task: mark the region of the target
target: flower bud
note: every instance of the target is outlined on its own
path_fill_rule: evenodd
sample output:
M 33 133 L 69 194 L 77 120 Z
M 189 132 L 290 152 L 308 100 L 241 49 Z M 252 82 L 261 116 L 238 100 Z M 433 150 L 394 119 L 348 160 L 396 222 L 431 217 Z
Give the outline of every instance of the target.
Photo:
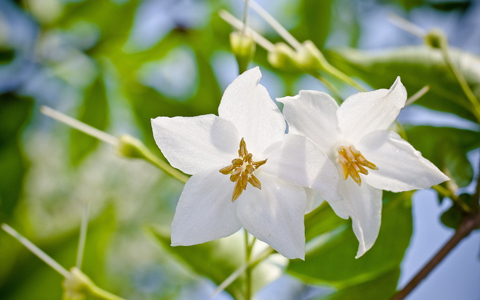
M 89 286 L 94 285 L 92 281 L 76 267 L 75 267 L 70 270 L 70 276 L 63 281 L 62 285 L 64 289 L 63 300 L 81 300 L 85 299 L 85 293 L 89 290 Z
M 274 50 L 268 53 L 268 60 L 271 65 L 276 68 L 286 71 L 297 71 L 302 70 L 298 64 L 297 59 L 297 53 L 291 48 L 287 44 L 280 42 L 274 45 Z
M 435 49 L 440 49 L 445 46 L 448 45 L 448 40 L 443 31 L 437 28 L 434 28 L 428 32 L 424 39 L 425 43 L 431 47 Z
M 297 60 L 298 64 L 302 67 L 303 70 L 309 73 L 316 72 L 316 71 L 325 70 L 325 64 L 327 63 L 323 55 L 320 51 L 314 44 L 311 40 L 306 40 L 302 45 L 301 49 L 298 51 Z
M 116 146 L 116 153 L 117 155 L 129 158 L 140 158 L 145 159 L 149 151 L 143 143 L 139 140 L 127 134 L 123 134 L 125 135 L 120 136 L 118 140 L 118 144 Z
M 230 43 L 232 50 L 236 57 L 239 68 L 239 72 L 240 74 L 247 70 L 249 64 L 253 58 L 254 54 L 255 54 L 256 44 L 252 36 L 247 33 L 237 32 L 230 33 Z

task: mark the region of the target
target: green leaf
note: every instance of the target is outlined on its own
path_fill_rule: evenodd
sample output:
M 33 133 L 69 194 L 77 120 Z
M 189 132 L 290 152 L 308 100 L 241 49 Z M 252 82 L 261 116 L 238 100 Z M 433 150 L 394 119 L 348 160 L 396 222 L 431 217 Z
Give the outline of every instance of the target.
M 422 0 L 399 0 L 399 1 L 405 9 L 410 10 L 415 7 L 421 6 L 426 1 Z
M 444 212 L 441 216 L 441 220 L 444 225 L 448 227 L 453 229 L 457 229 L 461 222 L 463 218 L 463 215 L 460 210 L 453 205 L 451 207 Z
M 478 122 L 472 113 L 467 99 L 458 82 L 448 69 L 442 55 L 439 50 L 420 46 L 418 47 L 405 47 L 387 51 L 382 53 L 348 49 L 326 52 L 327 58 L 330 63 L 348 75 L 358 77 L 376 89 L 383 88 L 389 88 L 396 79 L 399 75 L 408 92 L 411 96 L 426 85 L 430 85 L 430 91 L 415 103 L 431 109 L 455 114 L 471 121 Z M 476 96 L 480 99 L 480 69 L 476 67 L 480 64 L 480 57 L 460 50 L 450 48 L 450 56 L 460 69 Z
M 0 220 L 10 217 L 21 195 L 23 184 L 23 179 L 28 167 L 28 163 L 23 153 L 22 146 L 20 142 L 20 136 L 22 128 L 29 119 L 33 105 L 33 101 L 10 94 L 0 95 L 0 171 L 0 200 Z
M 330 30 L 331 13 L 333 0 L 325 0 L 321 1 L 313 0 L 301 0 L 298 14 L 301 18 L 299 25 L 291 31 L 298 41 L 310 40 L 320 49 L 322 49 Z
M 458 203 L 454 203 L 442 214 L 441 219 L 442 223 L 446 226 L 453 229 L 457 229 L 466 215 L 465 211 L 460 206 Z M 472 195 L 466 193 L 459 195 L 458 200 L 463 203 L 469 208 L 473 210 L 478 206 L 478 202 L 473 199 Z
M 15 52 L 9 49 L 5 49 L 0 47 L 0 66 L 8 64 L 13 61 L 13 60 L 15 56 Z
M 364 255 L 358 259 L 354 259 L 358 246 L 358 242 L 351 228 L 351 222 L 343 220 L 337 227 L 330 223 L 329 229 L 335 226 L 334 230 L 311 239 L 307 245 L 307 253 L 305 261 L 295 260 L 291 261 L 286 271 L 308 283 L 323 284 L 329 284 L 339 288 L 355 285 L 373 280 L 381 274 L 398 269 L 410 240 L 412 232 L 411 198 L 412 192 L 408 192 L 396 194 L 384 192 L 384 206 L 382 212 L 382 223 L 379 235 L 373 247 Z M 315 218 L 319 222 L 324 222 L 321 218 L 328 216 L 326 213 Z M 311 236 L 312 226 L 306 228 L 307 237 Z M 335 214 L 330 209 L 330 214 Z M 332 221 L 338 224 L 340 221 Z
M 91 126 L 100 130 L 105 130 L 109 123 L 109 111 L 105 85 L 102 76 L 98 76 L 96 80 L 86 90 L 84 94 L 83 104 L 80 108 L 79 120 Z M 73 165 L 77 165 L 82 162 L 84 158 L 96 148 L 99 143 L 97 139 L 75 129 L 71 129 L 70 146 L 71 161 Z
M 71 2 L 65 5 L 61 17 L 54 23 L 50 25 L 53 27 L 68 28 L 77 23 L 84 22 L 88 22 L 97 26 L 100 31 L 100 39 L 103 40 L 115 38 L 127 39 L 133 24 L 136 11 L 140 1 L 136 0 L 125 1 L 103 0 L 85 0 L 83 1 Z
M 394 295 L 400 274 L 400 269 L 398 268 L 378 275 L 375 279 L 337 291 L 324 297 L 318 298 L 314 300 L 353 300 L 376 299 L 390 299 Z
M 200 275 L 209 278 L 215 283 L 219 285 L 241 266 L 244 262 L 245 258 L 243 234 L 236 234 L 229 237 L 191 246 L 170 247 L 170 231 L 164 228 L 150 227 L 151 231 L 162 246 L 188 268 Z M 254 293 L 268 283 L 274 280 L 278 276 L 271 272 L 271 266 L 265 261 L 255 267 L 252 276 L 252 292 Z M 242 276 L 225 289 L 229 293 L 237 300 L 244 300 L 244 278 Z
M 472 150 L 480 147 L 480 133 L 473 131 L 448 127 L 416 126 L 411 127 L 407 126 L 405 128 L 408 140 L 417 150 L 421 152 L 423 156 L 429 160 L 441 170 L 445 172 L 454 179 L 457 185 L 461 187 L 467 186 L 473 180 L 473 169 L 467 157 L 467 153 Z
M 130 100 L 138 122 L 143 130 L 146 137 L 147 145 L 156 147 L 153 142 L 153 136 L 150 119 L 160 116 L 166 116 L 170 117 L 179 116 L 195 116 L 207 114 L 216 114 L 222 95 L 212 67 L 209 62 L 210 54 L 209 50 L 200 45 L 206 42 L 201 34 L 192 33 L 187 36 L 183 37 L 185 42 L 195 54 L 195 59 L 198 75 L 198 81 L 196 90 L 193 95 L 188 99 L 180 101 L 178 99 L 167 97 L 151 87 L 145 86 L 136 81 L 136 78 L 127 78 L 127 82 L 124 86 L 124 92 Z M 173 40 L 175 44 L 179 41 Z

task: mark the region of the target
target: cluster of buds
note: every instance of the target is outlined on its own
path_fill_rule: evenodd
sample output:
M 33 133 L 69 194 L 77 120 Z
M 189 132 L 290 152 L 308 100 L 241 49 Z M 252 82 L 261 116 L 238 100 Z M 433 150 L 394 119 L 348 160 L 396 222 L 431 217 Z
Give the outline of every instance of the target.
M 237 32 L 231 35 L 232 52 L 236 55 L 239 65 L 244 64 L 245 61 L 249 62 L 253 56 L 255 49 L 251 44 L 256 43 L 268 51 L 268 61 L 275 68 L 286 71 L 304 72 L 322 80 L 322 82 L 326 83 L 322 73 L 328 74 L 362 91 L 365 91 L 359 84 L 330 64 L 328 62 L 322 53 L 312 41 L 308 40 L 301 43 L 294 38 L 288 31 L 261 7 L 253 1 L 245 2 L 261 16 L 264 20 L 270 24 L 285 41 L 274 44 L 252 29 L 248 27 L 246 23 L 239 20 L 226 11 L 221 11 L 220 15 L 224 20 L 243 33 L 240 38 Z M 240 63 L 239 53 L 242 60 Z M 237 40 L 234 44 L 232 40 Z

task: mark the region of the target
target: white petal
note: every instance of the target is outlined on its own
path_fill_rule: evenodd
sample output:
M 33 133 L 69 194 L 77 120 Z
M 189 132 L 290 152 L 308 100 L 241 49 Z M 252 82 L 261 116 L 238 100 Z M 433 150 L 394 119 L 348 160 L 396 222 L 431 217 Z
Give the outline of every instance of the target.
M 319 206 L 324 202 L 324 200 L 321 196 L 319 191 L 315 190 L 316 189 L 305 188 L 305 190 L 307 198 L 307 204 L 305 214 L 307 214 L 311 212 Z
M 244 137 L 249 153 L 261 153 L 267 146 L 282 139 L 285 132 L 286 126 L 285 121 L 280 111 L 269 95 L 266 89 L 258 83 L 261 77 L 260 69 L 256 67 L 245 72 L 236 78 L 227 88 L 223 96 L 218 110 L 219 116 L 232 122 L 238 130 L 240 137 Z
M 248 231 L 259 239 L 265 242 L 284 256 L 291 259 L 298 258 L 304 259 L 305 253 L 304 217 L 306 205 L 306 197 L 304 188 L 291 184 L 267 174 L 261 171 L 257 176 L 262 185 L 262 191 L 249 185 L 237 201 L 238 203 L 238 216 L 244 226 Z
M 353 95 L 346 99 L 337 112 L 337 115 L 340 129 L 346 139 L 355 144 L 363 136 L 375 130 L 385 130 L 392 124 L 405 104 L 407 95 L 406 90 L 400 80 L 400 76 L 389 90 L 383 89 L 370 92 L 360 93 Z
M 326 93 L 314 91 L 300 91 L 299 95 L 292 97 L 288 97 L 277 99 L 280 102 L 284 103 L 283 113 L 289 126 L 289 133 L 293 133 L 303 135 L 311 139 L 327 154 L 338 137 L 339 133 L 336 114 L 338 106 L 334 99 Z
M 229 165 L 232 159 L 238 156 L 238 150 L 240 138 L 234 125 L 229 121 L 220 118 L 214 115 L 204 115 L 196 117 L 176 117 L 172 118 L 164 117 L 159 117 L 152 120 L 152 127 L 156 143 L 172 166 L 188 174 L 192 174 L 215 167 L 220 166 L 220 167 Z
M 264 152 L 264 157 L 268 159 L 267 163 L 261 167 L 263 171 L 287 181 L 303 186 L 316 189 L 321 193 L 322 197 L 328 201 L 337 201 L 341 199 L 338 193 L 338 185 L 340 176 L 335 166 L 321 149 L 311 141 L 303 136 L 294 134 L 287 134 L 282 142 L 275 143 Z
M 192 176 L 185 185 L 179 200 L 171 227 L 172 237 L 172 246 L 177 246 L 181 245 L 186 246 L 205 242 L 228 236 L 239 230 L 242 226 L 237 217 L 237 203 L 232 203 L 231 200 L 234 184 L 229 180 L 229 176 L 225 176 L 215 169 L 198 173 Z
M 369 175 L 361 177 L 369 184 L 374 187 L 385 190 L 396 192 L 406 191 L 416 189 L 425 189 L 450 179 L 438 169 L 438 168 L 429 161 L 421 156 L 421 153 L 413 148 L 413 146 L 403 139 L 395 132 L 384 130 L 371 132 L 361 140 L 358 148 L 366 158 L 377 166 L 378 170 L 369 171 Z
M 342 181 L 340 187 L 343 198 L 343 201 L 329 203 L 336 213 L 340 212 L 340 217 L 345 217 L 345 213 L 352 218 L 352 222 L 353 230 L 359 242 L 359 248 L 357 252 L 356 259 L 361 256 L 372 247 L 378 235 L 381 222 L 382 196 L 382 191 L 372 187 L 364 183 L 359 187 L 350 177 L 346 181 Z

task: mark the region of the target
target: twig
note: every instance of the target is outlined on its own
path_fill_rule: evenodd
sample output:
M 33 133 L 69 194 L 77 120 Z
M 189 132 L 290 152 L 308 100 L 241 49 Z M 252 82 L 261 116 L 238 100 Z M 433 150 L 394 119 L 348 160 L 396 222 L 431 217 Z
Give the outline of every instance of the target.
M 472 211 L 473 213 L 477 213 L 479 210 L 480 202 L 479 204 L 480 196 L 480 159 L 479 162 L 479 168 L 477 176 L 477 181 L 476 190 L 473 196 L 472 197 L 472 201 L 476 201 L 475 202 L 472 206 Z
M 401 300 L 405 298 L 422 280 L 426 278 L 429 274 L 450 252 L 462 239 L 466 237 L 476 228 L 480 225 L 480 212 L 475 215 L 466 216 L 455 233 L 452 237 L 422 269 L 417 274 L 403 289 L 397 292 L 390 300 Z

